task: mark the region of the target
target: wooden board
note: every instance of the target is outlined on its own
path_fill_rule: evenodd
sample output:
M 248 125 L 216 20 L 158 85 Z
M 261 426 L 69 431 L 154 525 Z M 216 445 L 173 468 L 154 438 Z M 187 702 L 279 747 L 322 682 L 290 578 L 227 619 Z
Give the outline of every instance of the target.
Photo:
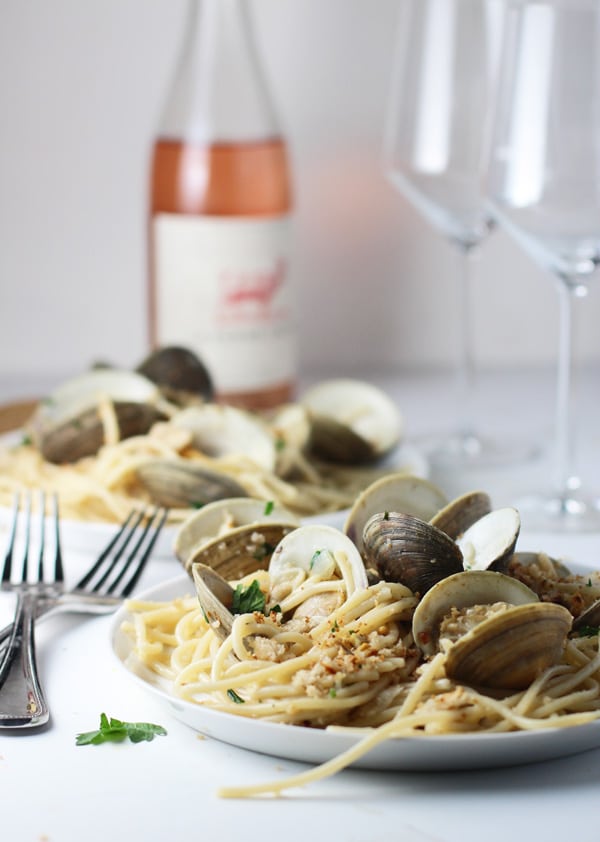
M 37 402 L 36 400 L 27 400 L 19 402 L 2 405 L 0 405 L 0 433 L 2 433 L 19 428 L 30 416 Z

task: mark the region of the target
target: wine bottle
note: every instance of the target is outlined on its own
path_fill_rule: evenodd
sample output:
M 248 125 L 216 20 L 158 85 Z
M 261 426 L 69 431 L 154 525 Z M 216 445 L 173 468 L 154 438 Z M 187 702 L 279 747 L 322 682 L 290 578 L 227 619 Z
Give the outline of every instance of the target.
M 269 408 L 288 401 L 293 395 L 296 363 L 293 291 L 290 272 L 291 222 L 291 181 L 287 145 L 281 131 L 254 36 L 247 0 L 191 0 L 181 53 L 154 146 L 151 173 L 150 234 L 150 341 L 152 346 L 183 345 L 198 354 L 210 372 L 219 401 L 254 409 Z

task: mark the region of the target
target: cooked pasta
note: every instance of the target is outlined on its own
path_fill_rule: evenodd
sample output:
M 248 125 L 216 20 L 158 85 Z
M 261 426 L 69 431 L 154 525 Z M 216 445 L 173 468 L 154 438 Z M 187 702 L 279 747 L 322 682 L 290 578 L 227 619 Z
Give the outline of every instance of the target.
M 425 659 L 412 639 L 411 622 L 417 600 L 408 588 L 398 583 L 379 582 L 366 588 L 346 589 L 341 574 L 325 580 L 294 568 L 287 579 L 274 581 L 268 571 L 259 571 L 234 584 L 244 591 L 255 579 L 265 597 L 264 610 L 235 615 L 231 634 L 222 640 L 204 617 L 195 595 L 163 603 L 130 601 L 127 607 L 130 614 L 122 629 L 133 639 L 129 667 L 161 679 L 175 697 L 239 716 L 313 728 L 350 729 L 361 737 L 354 746 L 339 756 L 288 780 L 220 790 L 223 797 L 244 797 L 266 793 L 277 794 L 290 787 L 304 785 L 344 768 L 386 739 L 479 732 L 495 733 L 573 726 L 600 718 L 600 656 L 597 636 L 568 639 L 561 662 L 540 675 L 527 689 L 486 694 L 447 678 L 444 651 Z
M 343 509 L 351 505 L 359 491 L 384 472 L 380 469 L 338 467 L 312 461 L 290 444 L 287 448 L 286 469 L 294 479 L 281 476 L 278 470 L 267 470 L 252 459 L 241 454 L 213 457 L 191 446 L 190 437 L 167 422 L 157 422 L 148 434 L 119 439 L 119 432 L 109 405 L 102 405 L 101 410 L 105 433 L 105 443 L 96 456 L 85 457 L 69 464 L 56 464 L 46 461 L 38 449 L 26 439 L 21 443 L 0 450 L 0 505 L 11 505 L 15 491 L 30 488 L 58 492 L 62 517 L 75 520 L 121 522 L 134 505 L 151 502 L 151 496 L 136 475 L 138 468 L 156 458 L 183 458 L 187 464 L 201 466 L 231 478 L 244 488 L 249 496 L 277 502 L 298 516 L 308 516 Z M 168 515 L 171 523 L 182 522 L 190 513 L 190 508 L 171 508 Z

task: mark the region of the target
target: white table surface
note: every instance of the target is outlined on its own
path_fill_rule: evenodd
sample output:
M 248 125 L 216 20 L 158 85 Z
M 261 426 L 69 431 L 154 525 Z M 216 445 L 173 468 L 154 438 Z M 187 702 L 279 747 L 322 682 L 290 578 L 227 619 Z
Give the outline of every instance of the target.
M 8 842 L 93 842 L 118 838 L 154 842 L 179 839 L 209 839 L 280 838 L 287 842 L 340 839 L 344 842 L 396 842 L 503 842 L 537 837 L 552 842 L 574 837 L 579 842 L 597 842 L 600 838 L 600 749 L 549 762 L 497 770 L 451 773 L 420 773 L 349 770 L 280 796 L 243 800 L 222 800 L 215 793 L 219 786 L 274 780 L 307 768 L 303 764 L 252 753 L 199 735 L 170 716 L 158 701 L 130 678 L 112 654 L 109 638 L 113 617 L 88 618 L 65 616 L 49 620 L 38 628 L 38 658 L 52 713 L 50 726 L 36 733 L 0 735 L 0 835 Z M 521 432 L 543 441 L 551 426 L 552 398 L 551 379 L 525 374 L 490 378 L 483 392 L 481 417 L 491 429 Z M 443 420 L 452 401 L 452 388 L 445 378 L 401 378 L 381 380 L 405 412 L 408 435 L 432 431 Z M 76 747 L 75 734 L 96 728 L 101 711 L 121 719 L 162 723 L 169 734 L 148 743 Z M 600 565 L 600 533 L 568 536 L 534 534 L 523 527 L 520 549 L 541 549 L 591 567 Z M 483 486 L 501 505 L 524 487 L 549 470 L 544 461 L 520 469 L 496 471 L 481 477 L 453 478 L 457 488 Z M 582 438 L 586 474 L 600 478 L 599 426 L 593 419 L 591 396 Z M 142 590 L 180 573 L 175 559 L 154 559 L 143 576 Z M 75 581 L 101 546 L 92 540 L 89 553 L 66 547 L 67 576 Z M 0 399 L 6 400 L 30 393 L 26 384 L 6 384 Z M 10 596 L 0 593 L 0 620 L 10 616 Z M 585 383 L 593 389 L 598 377 L 592 372 Z

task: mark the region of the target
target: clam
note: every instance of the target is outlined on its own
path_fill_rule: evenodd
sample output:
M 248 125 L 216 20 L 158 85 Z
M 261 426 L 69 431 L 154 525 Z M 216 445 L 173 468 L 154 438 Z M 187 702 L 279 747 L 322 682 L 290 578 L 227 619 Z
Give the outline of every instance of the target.
M 436 584 L 419 602 L 413 616 L 413 638 L 427 656 L 441 648 L 446 652 L 446 674 L 453 679 L 476 687 L 515 690 L 527 688 L 542 672 L 560 661 L 572 621 L 571 613 L 562 606 L 539 601 L 535 593 L 524 584 L 501 573 L 487 570 L 458 573 Z
M 137 371 L 159 386 L 166 398 L 178 405 L 185 405 L 196 402 L 211 401 L 214 396 L 214 389 L 211 377 L 205 365 L 194 352 L 186 348 L 175 346 L 167 346 L 155 350 L 148 355 L 137 368 Z
M 480 491 L 472 491 L 464 494 L 439 507 L 438 511 L 430 519 L 431 523 L 446 533 L 455 540 L 478 520 L 492 511 L 491 501 L 489 495 Z
M 508 573 L 526 584 L 548 601 L 556 602 L 567 607 L 573 616 L 573 630 L 580 630 L 585 627 L 595 629 L 600 626 L 600 572 L 590 571 L 584 575 L 572 573 L 563 562 L 540 552 L 520 552 L 513 553 L 507 565 Z
M 514 551 L 520 530 L 520 517 L 518 511 L 512 507 L 504 507 L 490 512 L 477 520 L 455 540 L 463 555 L 463 563 L 466 570 L 504 569 Z
M 299 401 L 308 411 L 311 423 L 311 428 L 308 448 L 317 457 L 326 461 L 345 464 L 356 464 L 372 462 L 390 452 L 400 440 L 403 426 L 402 418 L 397 408 L 384 392 L 369 383 L 347 378 L 342 378 L 322 382 L 307 390 Z
M 211 502 L 227 498 L 244 496 L 247 492 L 240 484 L 226 474 L 210 470 L 202 465 L 193 464 L 177 458 L 151 459 L 137 467 L 136 475 L 155 503 L 170 508 L 197 508 Z
M 412 515 L 401 512 L 385 511 L 373 515 L 366 523 L 363 532 L 364 551 L 367 565 L 373 567 L 383 579 L 404 584 L 416 594 L 423 594 L 441 579 L 463 570 L 463 555 L 457 544 L 447 534 L 426 521 Z
M 271 580 L 274 585 L 298 571 L 326 580 L 331 579 L 335 573 L 344 581 L 346 593 L 349 597 L 356 591 L 368 587 L 366 568 L 356 546 L 342 531 L 327 525 L 313 524 L 302 526 L 289 534 L 280 541 L 274 551 L 268 568 Z
M 229 406 L 213 404 L 188 407 L 174 414 L 171 424 L 187 430 L 192 434 L 195 447 L 206 455 L 216 458 L 237 457 L 247 458 L 266 471 L 273 471 L 276 464 L 276 446 L 274 438 L 264 422 L 259 417 L 240 409 Z
M 424 479 L 402 473 L 393 473 L 377 479 L 359 494 L 349 512 L 344 525 L 344 531 L 357 546 L 360 552 L 364 552 L 363 537 L 364 526 L 371 516 L 379 512 L 392 511 L 413 515 L 423 520 L 428 520 L 448 502 L 443 492 L 432 483 Z
M 109 401 L 113 407 L 119 429 L 114 432 L 121 438 L 147 433 L 154 423 L 167 417 L 159 389 L 151 381 L 139 374 L 124 370 L 106 368 L 93 370 L 65 382 L 38 405 L 30 423 L 31 432 L 34 442 L 46 460 L 57 463 L 74 462 L 84 457 L 96 454 L 105 441 L 105 423 L 110 424 L 110 418 L 104 419 L 100 407 L 103 401 Z
M 216 571 L 226 580 L 234 580 L 260 569 L 267 569 L 274 549 L 284 536 L 299 526 L 299 520 L 284 509 L 259 500 L 234 498 L 209 504 L 192 515 L 181 525 L 175 540 L 175 553 L 189 574 L 194 563 L 200 562 Z
M 232 630 L 234 616 L 232 612 L 234 590 L 229 583 L 211 568 L 199 563 L 193 563 L 192 568 L 192 574 L 199 602 L 205 618 L 217 636 L 222 639 L 227 638 Z

